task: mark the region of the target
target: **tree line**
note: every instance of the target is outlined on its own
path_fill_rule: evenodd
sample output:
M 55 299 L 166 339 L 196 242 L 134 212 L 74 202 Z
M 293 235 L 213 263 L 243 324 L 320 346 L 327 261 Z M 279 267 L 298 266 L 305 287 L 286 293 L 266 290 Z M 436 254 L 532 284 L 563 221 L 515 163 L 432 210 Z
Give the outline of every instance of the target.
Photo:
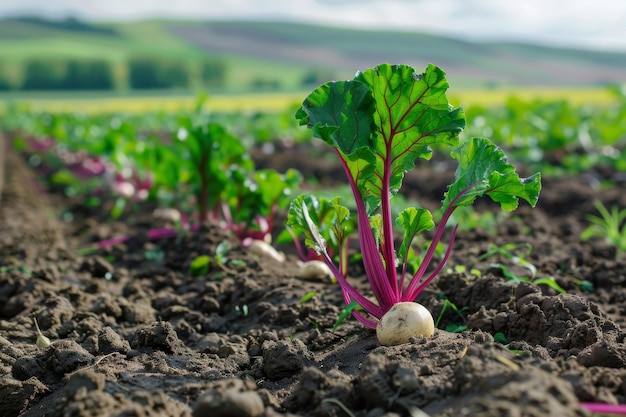
M 154 57 L 136 57 L 128 60 L 125 66 L 116 66 L 107 60 L 99 59 L 50 59 L 36 58 L 25 61 L 20 70 L 20 75 L 16 77 L 0 63 L 0 90 L 20 90 L 24 91 L 43 90 L 110 90 L 123 88 L 138 89 L 153 89 L 186 88 L 201 86 L 208 87 L 220 87 L 224 85 L 227 71 L 225 62 L 215 59 L 198 62 L 186 62 Z

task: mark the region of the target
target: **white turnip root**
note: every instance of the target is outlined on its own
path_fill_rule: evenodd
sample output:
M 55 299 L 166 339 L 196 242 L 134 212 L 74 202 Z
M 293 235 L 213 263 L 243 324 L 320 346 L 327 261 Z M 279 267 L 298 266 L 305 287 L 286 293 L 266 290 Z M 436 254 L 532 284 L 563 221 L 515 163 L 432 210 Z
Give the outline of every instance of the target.
M 269 257 L 275 260 L 280 263 L 284 262 L 285 258 L 284 253 L 277 251 L 273 246 L 266 242 L 261 240 L 252 240 L 248 246 L 249 251 L 261 257 Z
M 176 223 L 180 222 L 181 218 L 181 214 L 180 211 L 174 208 L 158 208 L 153 211 L 153 218 L 169 222 Z
M 433 317 L 429 311 L 422 305 L 414 302 L 401 302 L 392 306 L 383 316 L 378 323 L 376 329 L 377 338 L 381 345 L 390 346 L 397 345 L 409 342 L 411 338 L 424 337 L 429 337 L 433 335 L 435 329 Z
M 322 261 L 318 260 L 313 260 L 305 262 L 299 262 L 298 264 L 300 268 L 299 272 L 298 277 L 305 280 L 310 280 L 327 282 L 331 283 L 335 283 L 337 282 L 332 272 L 326 263 Z

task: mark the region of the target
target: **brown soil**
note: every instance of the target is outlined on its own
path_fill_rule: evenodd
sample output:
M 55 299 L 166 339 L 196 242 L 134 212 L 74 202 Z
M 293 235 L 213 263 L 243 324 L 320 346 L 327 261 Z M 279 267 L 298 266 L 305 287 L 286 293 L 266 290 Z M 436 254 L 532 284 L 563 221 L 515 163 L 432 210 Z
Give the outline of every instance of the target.
M 7 416 L 365 416 L 588 416 L 579 402 L 626 403 L 626 351 L 624 326 L 626 314 L 626 260 L 616 258 L 614 248 L 599 240 L 582 243 L 579 237 L 587 222 L 584 215 L 594 212 L 593 200 L 626 206 L 624 187 L 607 190 L 593 189 L 582 177 L 545 181 L 538 208 L 524 207 L 500 221 L 495 230 L 460 231 L 448 269 L 418 298 L 437 318 L 444 305 L 441 293 L 463 310 L 462 317 L 447 309 L 434 336 L 395 347 L 380 347 L 373 333 L 351 318 L 331 331 L 344 302 L 337 285 L 299 280 L 293 250 L 283 246 L 289 260 L 282 265 L 247 252 L 232 235 L 213 224 L 175 239 L 148 241 L 144 233 L 155 225 L 139 209 L 116 222 L 109 221 L 101 208 L 86 208 L 45 193 L 20 157 L 9 153 L 0 212 L 0 416 Z M 548 286 L 512 282 L 490 263 L 500 262 L 522 277 L 529 273 L 502 256 L 478 261 L 491 244 L 531 244 L 529 259 L 536 267 L 539 277 L 552 276 L 568 293 L 558 294 Z M 342 180 L 335 164 L 292 148 L 269 157 L 256 153 L 259 166 L 293 167 L 329 182 Z M 434 209 L 453 173 L 450 169 L 434 172 L 418 167 L 405 180 L 408 195 L 421 195 L 420 204 Z M 212 255 L 223 240 L 231 247 L 226 270 L 214 265 L 205 276 L 191 277 L 189 264 L 197 255 Z M 75 251 L 95 241 L 122 234 L 135 236 L 129 242 L 86 256 L 78 256 Z M 352 282 L 360 288 L 367 288 L 360 265 L 352 265 Z M 52 345 L 38 349 L 34 319 Z M 450 324 L 466 324 L 470 330 L 456 334 L 441 330 Z M 585 294 L 577 284 L 583 279 L 592 282 L 596 290 Z M 507 336 L 508 345 L 493 340 L 497 332 Z M 61 213 L 73 212 L 73 222 L 61 221 Z M 316 294 L 305 303 L 299 300 L 313 290 Z M 494 207 L 482 202 L 480 210 L 490 210 Z M 480 277 L 468 272 L 473 268 L 481 272 Z

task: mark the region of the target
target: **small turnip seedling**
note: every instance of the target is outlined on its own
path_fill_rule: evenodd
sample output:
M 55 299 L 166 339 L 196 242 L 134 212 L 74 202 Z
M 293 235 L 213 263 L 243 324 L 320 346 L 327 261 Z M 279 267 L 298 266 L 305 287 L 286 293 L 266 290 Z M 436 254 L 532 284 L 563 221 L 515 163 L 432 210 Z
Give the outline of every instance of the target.
M 34 317 L 34 322 L 37 334 L 36 345 L 38 348 L 43 349 L 48 347 L 52 344 L 51 343 L 50 339 L 43 335 L 39 328 L 37 320 Z
M 206 275 L 210 269 L 210 265 L 213 263 L 223 271 L 232 275 L 234 275 L 238 272 L 227 267 L 226 264 L 229 260 L 226 256 L 229 250 L 228 243 L 225 241 L 221 241 L 217 246 L 213 257 L 206 255 L 201 255 L 195 258 L 191 263 L 190 267 L 191 275 L 195 277 Z M 236 264 L 240 264 L 240 260 L 231 260 L 231 263 Z
M 243 304 L 241 307 L 237 305 L 236 307 L 235 305 L 235 311 L 239 314 L 240 314 L 244 317 L 248 317 L 249 313 L 249 309 L 247 304 Z
M 611 207 L 610 212 L 601 202 L 597 201 L 594 204 L 601 216 L 592 215 L 588 215 L 587 218 L 591 223 L 581 234 L 581 239 L 586 241 L 592 238 L 600 237 L 604 237 L 605 241 L 616 248 L 616 258 L 619 258 L 626 253 L 626 209 L 621 210 L 616 206 Z
M 313 297 L 317 295 L 318 294 L 314 291 L 308 291 L 299 301 L 299 303 L 305 303 L 312 299 Z
M 440 312 L 435 322 L 435 327 L 438 327 L 445 313 L 448 309 L 452 310 L 465 324 L 466 320 L 463 315 L 463 311 L 469 307 L 464 307 L 460 309 L 443 294 L 440 294 L 440 298 L 444 298 L 444 303 Z M 461 325 L 453 323 L 449 323 L 444 330 L 454 333 L 461 332 L 467 330 L 467 326 L 464 324 Z
M 207 274 L 211 263 L 211 258 L 207 255 L 200 255 L 192 260 L 190 266 L 190 270 L 191 276 L 196 277 L 203 276 Z

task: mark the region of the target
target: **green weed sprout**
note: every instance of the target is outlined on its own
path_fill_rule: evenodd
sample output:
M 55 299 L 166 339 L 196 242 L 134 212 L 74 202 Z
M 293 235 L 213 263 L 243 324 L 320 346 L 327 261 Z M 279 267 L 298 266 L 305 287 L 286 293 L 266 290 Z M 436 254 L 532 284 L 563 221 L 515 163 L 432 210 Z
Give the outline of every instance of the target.
M 616 247 L 616 258 L 623 256 L 626 251 L 626 209 L 620 210 L 617 206 L 613 206 L 610 212 L 601 202 L 597 201 L 594 204 L 601 216 L 592 215 L 588 215 L 587 218 L 591 223 L 581 234 L 581 239 L 585 241 L 597 237 L 604 237 L 607 242 Z

